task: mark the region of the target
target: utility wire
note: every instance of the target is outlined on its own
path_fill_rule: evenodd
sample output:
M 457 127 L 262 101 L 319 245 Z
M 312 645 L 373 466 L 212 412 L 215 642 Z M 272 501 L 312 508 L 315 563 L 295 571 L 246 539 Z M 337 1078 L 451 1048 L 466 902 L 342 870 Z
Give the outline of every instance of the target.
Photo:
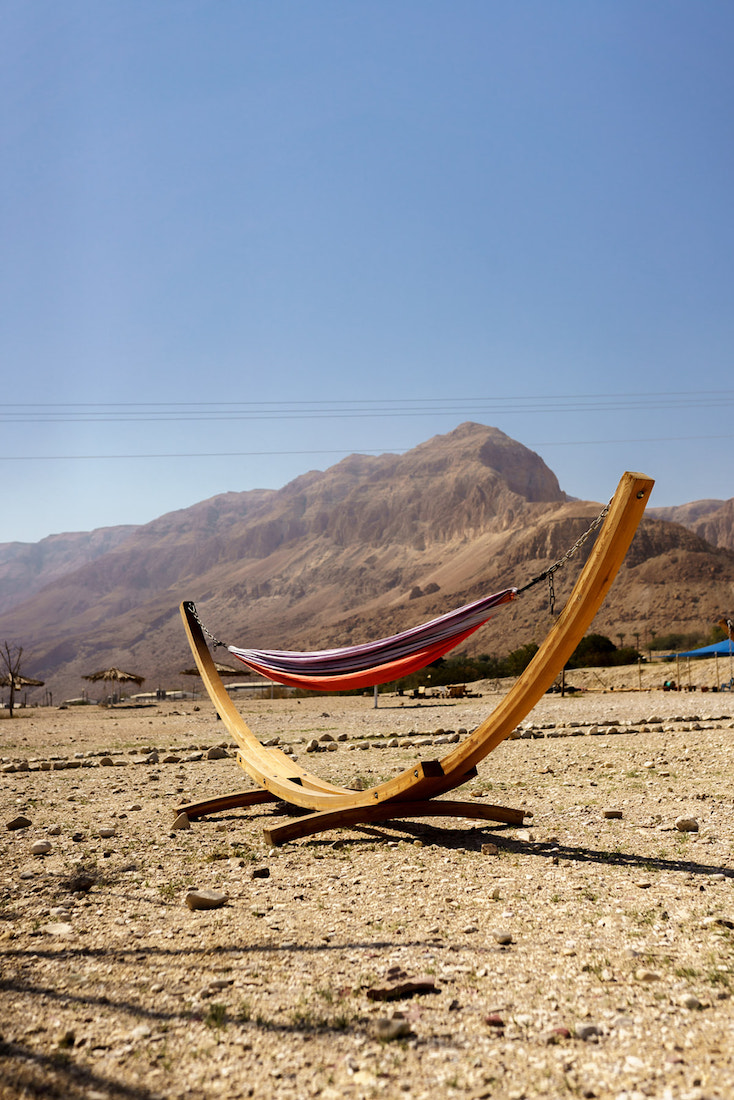
M 16 423 L 145 422 L 333 419 L 464 414 L 489 414 L 582 412 L 684 409 L 728 406 L 734 404 L 734 390 L 697 391 L 658 393 L 563 395 L 558 394 L 483 398 L 442 398 L 372 401 L 205 402 L 6 403 L 0 415 L 0 423 Z
M 271 450 L 267 451 L 140 453 L 81 455 L 0 455 L 0 462 L 61 461 L 180 459 L 296 456 L 301 455 L 315 455 L 403 454 L 414 447 L 398 447 L 337 449 L 331 450 Z M 733 434 L 715 435 L 708 434 L 704 436 L 675 436 L 619 439 L 598 439 L 537 442 L 526 444 L 529 449 L 544 447 L 585 446 L 695 441 L 733 439 Z

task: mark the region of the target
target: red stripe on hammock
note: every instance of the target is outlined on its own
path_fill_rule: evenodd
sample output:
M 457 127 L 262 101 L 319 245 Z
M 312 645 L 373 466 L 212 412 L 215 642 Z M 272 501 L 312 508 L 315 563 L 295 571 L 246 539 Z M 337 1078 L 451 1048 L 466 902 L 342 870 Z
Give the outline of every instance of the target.
M 346 673 L 329 676 L 298 676 L 274 671 L 249 660 L 245 660 L 235 652 L 234 656 L 249 668 L 269 679 L 288 686 L 310 690 L 337 691 L 374 686 L 402 678 L 432 663 L 437 660 L 476 631 L 484 623 L 480 623 L 447 640 L 434 644 L 405 657 L 355 673 Z

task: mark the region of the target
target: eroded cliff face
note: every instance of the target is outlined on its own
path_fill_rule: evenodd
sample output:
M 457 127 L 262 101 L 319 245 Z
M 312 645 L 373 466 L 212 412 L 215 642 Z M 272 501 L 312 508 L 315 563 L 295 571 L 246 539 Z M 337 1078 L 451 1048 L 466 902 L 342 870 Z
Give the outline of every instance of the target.
M 679 524 L 689 529 L 714 546 L 734 550 L 734 498 L 725 501 L 713 499 L 702 500 L 672 507 L 651 509 L 650 514 L 655 517 Z
M 83 548 L 75 535 L 77 559 L 57 557 L 57 572 L 40 591 L 30 573 L 27 594 L 21 599 L 22 572 L 16 576 L 17 605 L 0 614 L 0 637 L 20 638 L 33 659 L 27 671 L 53 684 L 57 697 L 78 694 L 83 674 L 105 665 L 129 666 L 154 683 L 167 683 L 190 663 L 177 609 L 181 599 L 194 599 L 214 632 L 232 643 L 299 649 L 345 644 L 396 631 L 506 585 L 523 584 L 567 551 L 598 513 L 601 505 L 569 500 L 540 457 L 496 429 L 469 422 L 402 455 L 352 456 L 324 471 L 309 471 L 281 489 L 223 494 L 109 539 L 108 545 Z M 621 631 L 696 629 L 717 610 L 734 608 L 734 553 L 714 547 L 689 529 L 657 519 L 645 520 L 595 627 L 613 637 Z M 549 627 L 543 591 L 538 589 L 501 612 L 471 645 L 497 654 L 543 636 Z M 559 600 L 566 595 L 591 544 L 556 577 Z M 616 486 L 603 486 L 605 500 Z

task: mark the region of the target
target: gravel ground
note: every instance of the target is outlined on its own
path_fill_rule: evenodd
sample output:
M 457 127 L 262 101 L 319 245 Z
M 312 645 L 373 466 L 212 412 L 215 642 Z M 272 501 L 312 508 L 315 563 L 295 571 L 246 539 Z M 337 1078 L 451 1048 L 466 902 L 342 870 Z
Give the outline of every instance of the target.
M 531 811 L 523 829 L 439 818 L 335 831 L 275 849 L 266 848 L 261 829 L 283 818 L 281 806 L 229 811 L 175 832 L 171 827 L 179 803 L 248 787 L 226 733 L 207 702 L 131 709 L 37 709 L 0 722 L 2 878 L 0 891 L 0 1096 L 141 1100 L 160 1098 L 465 1098 L 582 1097 L 677 1100 L 733 1096 L 734 799 L 729 748 L 734 728 L 734 696 L 648 690 L 544 697 L 519 735 L 493 752 L 462 794 Z M 499 699 L 485 690 L 481 699 L 423 701 L 383 697 L 375 710 L 371 698 L 250 701 L 247 719 L 265 742 L 276 736 L 316 772 L 349 786 L 368 785 L 447 750 L 435 741 L 474 728 Z M 228 899 L 219 909 L 190 910 L 184 899 L 194 889 L 217 891 Z M 227 745 L 228 758 L 208 759 L 209 748 Z M 325 751 L 305 755 L 312 739 Z

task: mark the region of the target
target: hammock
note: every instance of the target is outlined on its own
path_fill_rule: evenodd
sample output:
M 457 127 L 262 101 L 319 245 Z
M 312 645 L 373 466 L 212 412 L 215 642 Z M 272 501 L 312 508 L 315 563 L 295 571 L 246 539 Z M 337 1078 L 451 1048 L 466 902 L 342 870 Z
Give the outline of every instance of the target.
M 399 679 L 434 662 L 467 638 L 490 618 L 494 609 L 513 600 L 518 593 L 518 588 L 509 588 L 473 602 L 421 625 L 383 639 L 355 646 L 311 652 L 268 651 L 227 646 L 230 653 L 249 668 L 263 676 L 288 686 L 310 690 L 339 691 L 373 686 Z

